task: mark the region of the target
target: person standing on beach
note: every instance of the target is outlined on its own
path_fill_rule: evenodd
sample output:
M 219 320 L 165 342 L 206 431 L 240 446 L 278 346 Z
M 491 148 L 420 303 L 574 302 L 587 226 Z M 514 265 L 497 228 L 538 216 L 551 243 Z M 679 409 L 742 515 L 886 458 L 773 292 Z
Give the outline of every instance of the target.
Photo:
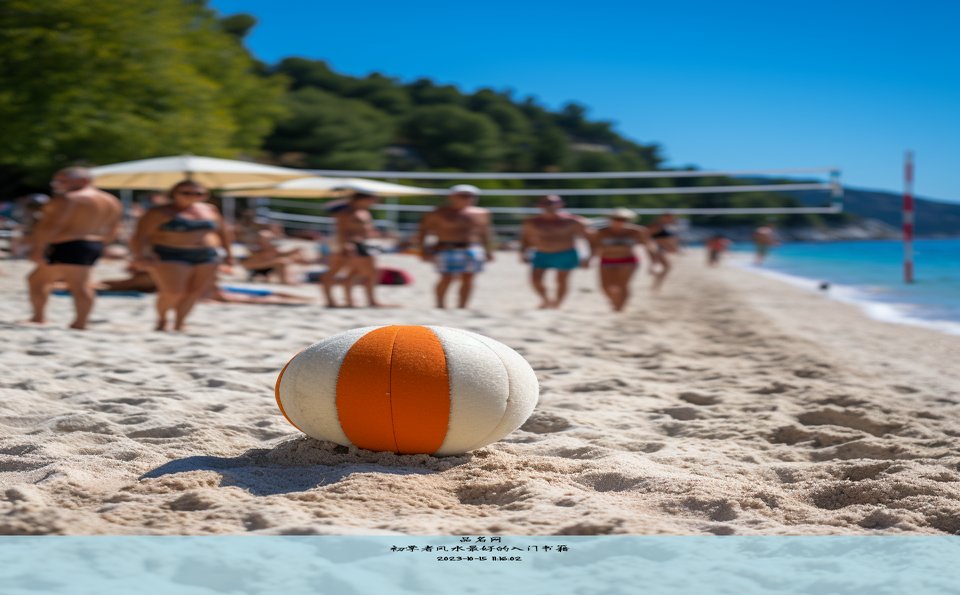
M 679 253 L 679 238 L 675 229 L 677 220 L 674 214 L 667 212 L 657 217 L 648 229 L 657 248 L 651 255 L 650 274 L 654 277 L 652 291 L 658 291 L 672 268 L 668 254 Z
M 753 234 L 753 239 L 755 246 L 755 265 L 762 265 L 769 253 L 770 249 L 777 244 L 775 232 L 772 223 L 757 228 Z
M 708 239 L 705 245 L 707 252 L 707 262 L 708 266 L 714 267 L 719 264 L 723 253 L 729 248 L 731 242 L 726 236 L 719 234 L 715 234 Z
M 541 299 L 540 309 L 559 308 L 567 293 L 569 276 L 574 269 L 581 266 L 585 268 L 589 265 L 589 258 L 581 260 L 575 245 L 575 240 L 579 237 L 589 240 L 591 232 L 583 218 L 562 211 L 564 203 L 560 196 L 550 195 L 539 199 L 538 206 L 543 210 L 542 214 L 524 220 L 521 232 L 521 261 L 532 264 L 531 281 L 534 288 Z M 557 284 L 555 297 L 551 299 L 544 283 L 546 272 L 551 269 L 557 270 Z
M 202 185 L 189 179 L 175 184 L 170 191 L 170 204 L 154 207 L 147 211 L 139 221 L 130 245 L 134 268 L 149 270 L 157 285 L 158 293 L 156 305 L 157 317 L 156 331 L 167 331 L 169 311 L 174 313 L 174 330 L 184 331 L 186 319 L 197 302 L 214 288 L 220 259 L 218 248 L 223 249 L 226 255 L 224 262 L 227 266 L 233 266 L 232 238 L 218 209 L 207 202 L 210 192 Z
M 608 216 L 609 225 L 598 231 L 593 237 L 593 254 L 600 257 L 600 281 L 602 290 L 608 298 L 615 312 L 619 312 L 623 310 L 630 296 L 629 282 L 639 266 L 639 260 L 634 251 L 634 247 L 639 244 L 646 247 L 648 255 L 652 259 L 657 249 L 656 244 L 651 240 L 649 231 L 644 227 L 629 223 L 635 218 L 635 213 L 629 209 L 616 208 Z
M 494 260 L 491 213 L 474 205 L 480 191 L 475 186 L 465 184 L 452 186 L 446 204 L 427 214 L 421 221 L 418 236 L 418 244 L 424 261 L 435 263 L 441 276 L 435 288 L 437 308 L 445 308 L 445 295 L 454 279 L 460 279 L 458 308 L 466 308 L 472 294 L 474 276 L 483 270 L 484 263 Z M 428 247 L 425 240 L 429 236 L 436 236 L 436 243 Z
M 373 249 L 367 241 L 377 235 L 369 209 L 376 203 L 377 197 L 371 194 L 359 192 L 353 195 L 345 206 L 336 213 L 336 234 L 334 238 L 328 269 L 321 279 L 323 291 L 328 308 L 338 307 L 332 293 L 338 272 L 346 270 L 347 275 L 344 286 L 346 307 L 350 308 L 355 307 L 352 295 L 353 283 L 362 279 L 369 307 L 383 307 L 375 298 L 374 291 L 379 279 Z
M 95 293 L 90 283 L 90 274 L 93 266 L 102 254 L 105 246 L 113 242 L 119 233 L 122 216 L 122 206 L 116 197 L 93 186 L 93 179 L 89 170 L 81 167 L 70 167 L 57 172 L 51 181 L 52 197 L 44 206 L 42 216 L 33 230 L 29 257 L 37 265 L 28 278 L 29 295 L 33 310 L 32 323 L 45 323 L 45 310 L 52 285 L 59 281 L 65 282 L 74 302 L 76 315 L 69 328 L 81 330 L 86 328 L 94 303 Z

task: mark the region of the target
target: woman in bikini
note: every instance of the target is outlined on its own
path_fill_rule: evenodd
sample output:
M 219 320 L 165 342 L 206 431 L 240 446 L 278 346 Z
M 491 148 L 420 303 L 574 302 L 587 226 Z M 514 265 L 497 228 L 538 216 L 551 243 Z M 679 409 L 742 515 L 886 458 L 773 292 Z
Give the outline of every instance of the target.
M 679 252 L 679 238 L 675 229 L 677 221 L 676 216 L 668 212 L 661 215 L 648 227 L 651 237 L 656 246 L 655 252 L 651 254 L 652 260 L 649 273 L 654 277 L 652 288 L 655 292 L 659 290 L 672 267 L 668 254 L 674 254 Z
M 600 257 L 600 281 L 602 289 L 610 301 L 614 311 L 622 311 L 629 297 L 629 283 L 639 265 L 639 260 L 633 249 L 638 244 L 645 245 L 649 254 L 654 251 L 655 247 L 646 228 L 629 223 L 635 218 L 635 213 L 629 209 L 617 208 L 608 215 L 609 224 L 593 236 L 593 254 Z
M 156 330 L 167 330 L 168 314 L 171 310 L 175 313 L 174 330 L 184 330 L 185 320 L 194 306 L 214 285 L 220 260 L 218 247 L 225 251 L 224 264 L 232 267 L 231 238 L 216 207 L 206 202 L 210 192 L 204 187 L 194 181 L 186 180 L 175 185 L 170 191 L 171 203 L 149 209 L 140 220 L 130 245 L 134 260 L 134 265 L 148 269 L 158 288 L 156 307 L 158 318 Z

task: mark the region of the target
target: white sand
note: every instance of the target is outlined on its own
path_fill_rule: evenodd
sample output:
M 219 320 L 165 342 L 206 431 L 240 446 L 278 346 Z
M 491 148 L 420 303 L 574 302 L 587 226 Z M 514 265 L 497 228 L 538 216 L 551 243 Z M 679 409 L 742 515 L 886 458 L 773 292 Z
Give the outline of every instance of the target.
M 309 306 L 200 305 L 190 334 L 151 333 L 153 298 L 100 298 L 90 332 L 67 331 L 71 305 L 65 297 L 52 298 L 49 328 L 14 325 L 28 315 L 23 282 L 24 262 L 0 265 L 0 466 L 0 534 L 104 534 L 312 533 L 513 534 L 704 533 L 726 534 L 960 533 L 960 384 L 950 372 L 960 360 L 960 337 L 869 320 L 854 307 L 731 266 L 708 271 L 696 252 L 686 255 L 661 296 L 648 295 L 646 274 L 635 283 L 639 291 L 626 314 L 610 314 L 595 286 L 596 270 L 578 272 L 566 311 L 531 311 L 536 302 L 514 254 L 505 253 L 481 279 L 472 312 L 436 311 L 429 307 L 434 274 L 409 256 L 385 259 L 412 271 L 417 281 L 412 287 L 382 288 L 385 300 L 410 304 L 401 310 L 332 310 Z M 282 418 L 274 402 L 273 385 L 278 369 L 299 349 L 331 334 L 359 326 L 390 323 L 447 325 L 473 330 L 511 345 L 530 360 L 542 384 L 541 402 L 528 423 L 503 441 L 467 455 L 445 458 L 371 453 L 306 439 Z M 106 264 L 97 274 L 115 278 L 116 265 Z

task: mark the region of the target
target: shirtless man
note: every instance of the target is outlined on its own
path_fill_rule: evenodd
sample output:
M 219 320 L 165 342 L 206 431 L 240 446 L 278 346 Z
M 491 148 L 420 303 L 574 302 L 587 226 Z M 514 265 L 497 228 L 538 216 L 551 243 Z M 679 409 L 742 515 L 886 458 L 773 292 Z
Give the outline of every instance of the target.
M 344 286 L 346 295 L 346 307 L 354 307 L 352 293 L 353 283 L 362 278 L 369 307 L 379 307 L 383 306 L 375 299 L 374 289 L 378 281 L 376 265 L 373 252 L 367 241 L 377 235 L 369 209 L 377 200 L 376 196 L 358 192 L 352 196 L 347 206 L 336 214 L 337 229 L 333 244 L 333 253 L 330 258 L 328 270 L 322 278 L 322 287 L 328 307 L 339 307 L 331 294 L 337 275 L 341 270 L 346 270 L 348 275 Z
M 52 285 L 64 280 L 74 300 L 76 315 L 70 329 L 85 329 L 94 303 L 95 292 L 90 283 L 91 269 L 106 247 L 115 239 L 120 230 L 122 207 L 117 198 L 94 187 L 91 173 L 86 168 L 70 167 L 57 172 L 51 181 L 52 197 L 44 208 L 42 217 L 34 230 L 30 259 L 38 265 L 27 279 L 33 312 L 32 323 L 44 323 L 46 306 Z
M 465 184 L 453 186 L 450 190 L 447 205 L 439 207 L 425 216 L 421 222 L 417 241 L 421 248 L 423 261 L 434 261 L 441 276 L 435 288 L 437 308 L 444 308 L 446 293 L 454 279 L 460 277 L 458 308 L 466 308 L 472 293 L 474 276 L 483 270 L 483 263 L 494 260 L 493 251 L 492 219 L 489 211 L 474 205 L 480 190 L 474 186 Z M 425 242 L 427 236 L 436 236 L 436 243 L 428 247 Z
M 564 203 L 560 196 L 552 195 L 543 197 L 537 204 L 543 210 L 543 214 L 524 220 L 521 233 L 521 261 L 532 264 L 531 283 L 541 299 L 540 309 L 559 308 L 567 293 L 568 281 L 571 272 L 579 266 L 586 268 L 590 259 L 581 260 L 575 246 L 575 240 L 579 237 L 589 240 L 591 232 L 583 219 L 562 211 Z M 557 273 L 556 297 L 551 299 L 544 283 L 545 273 L 550 269 L 555 269 Z

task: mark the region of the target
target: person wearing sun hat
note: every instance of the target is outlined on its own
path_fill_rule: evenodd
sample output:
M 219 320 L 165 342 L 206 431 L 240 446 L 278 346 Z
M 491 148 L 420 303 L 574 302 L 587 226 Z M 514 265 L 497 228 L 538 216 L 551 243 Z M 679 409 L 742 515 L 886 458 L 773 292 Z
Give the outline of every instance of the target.
M 474 276 L 483 270 L 484 263 L 493 260 L 493 235 L 491 214 L 488 210 L 476 206 L 475 202 L 480 192 L 476 186 L 461 183 L 450 188 L 446 204 L 427 214 L 421 221 L 417 238 L 425 261 L 434 262 L 441 276 L 435 288 L 436 304 L 438 308 L 444 308 L 446 294 L 454 280 L 459 280 L 458 308 L 466 308 L 473 291 Z M 426 243 L 427 237 L 434 237 L 435 241 L 431 246 Z
M 581 260 L 575 245 L 577 237 L 589 240 L 591 232 L 584 219 L 563 211 L 564 203 L 561 197 L 556 195 L 549 195 L 541 198 L 537 204 L 542 209 L 542 213 L 524 220 L 521 233 L 521 261 L 532 264 L 531 283 L 541 299 L 540 309 L 558 308 L 566 296 L 569 276 L 575 268 L 588 266 L 589 258 Z M 551 298 L 544 282 L 545 275 L 549 269 L 556 270 L 556 288 L 555 297 Z
M 655 253 L 656 247 L 647 228 L 630 223 L 636 218 L 636 213 L 632 210 L 620 207 L 607 212 L 608 225 L 593 236 L 593 254 L 600 257 L 600 283 L 603 291 L 610 301 L 614 311 L 622 311 L 630 297 L 629 284 L 639 265 L 640 261 L 634 250 L 635 245 L 642 244 L 647 250 L 648 256 Z

